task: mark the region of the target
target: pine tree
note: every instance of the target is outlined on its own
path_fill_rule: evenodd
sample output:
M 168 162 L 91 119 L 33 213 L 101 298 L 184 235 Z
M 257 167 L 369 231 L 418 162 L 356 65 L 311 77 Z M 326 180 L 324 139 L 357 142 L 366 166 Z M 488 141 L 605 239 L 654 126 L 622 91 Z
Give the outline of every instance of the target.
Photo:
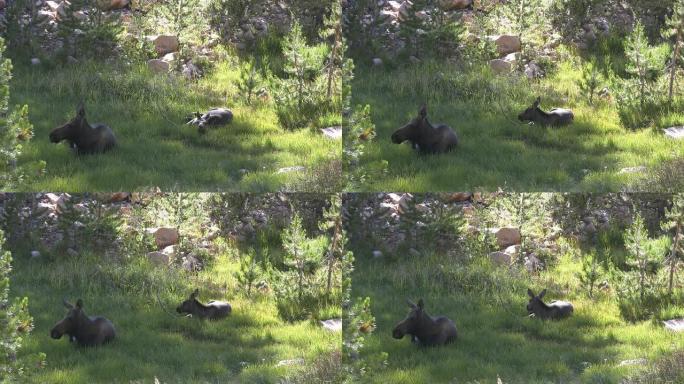
M 255 282 L 259 279 L 263 272 L 263 271 L 257 261 L 254 249 L 250 249 L 247 254 L 242 256 L 240 260 L 240 269 L 234 275 L 239 284 L 243 286 L 247 292 L 247 296 L 251 297 L 251 292 Z
M 12 62 L 4 56 L 5 48 L 4 39 L 0 38 L 0 190 L 9 190 L 14 189 L 23 182 L 28 165 L 21 166 L 17 163 L 22 151 L 23 145 L 33 137 L 33 127 L 28 119 L 28 106 L 24 105 L 18 108 L 10 110 L 9 105 L 9 98 L 10 92 L 9 83 L 12 77 Z M 40 163 L 35 171 L 44 168 L 44 164 Z
M 666 211 L 666 220 L 662 224 L 662 228 L 668 232 L 673 231 L 672 245 L 670 250 L 670 254 L 667 261 L 669 271 L 668 286 L 668 293 L 671 295 L 673 291 L 673 286 L 674 278 L 678 265 L 684 257 L 684 242 L 682 241 L 684 237 L 684 194 L 678 194 L 673 196 L 672 207 Z
M 286 265 L 294 269 L 296 273 L 297 295 L 299 301 L 301 302 L 302 296 L 305 288 L 304 284 L 305 282 L 304 278 L 307 264 L 306 233 L 302 225 L 302 220 L 299 214 L 295 213 L 288 228 L 286 228 L 282 236 L 283 247 L 286 252 L 284 260 Z
M 627 72 L 635 76 L 637 81 L 640 106 L 643 108 L 645 101 L 649 91 L 648 87 L 649 83 L 649 73 L 656 68 L 653 62 L 652 53 L 652 49 L 649 45 L 643 26 L 639 20 L 630 35 L 629 35 L 625 44 L 625 52 L 628 59 L 628 63 L 626 68 Z
M 599 72 L 595 60 L 591 60 L 585 67 L 582 72 L 582 78 L 578 82 L 579 87 L 582 92 L 589 95 L 589 101 L 590 105 L 593 105 L 593 99 L 597 89 L 600 83 L 598 78 L 599 76 Z
M 342 7 L 341 2 L 336 1 L 332 3 L 330 15 L 324 19 L 324 26 L 321 30 L 320 35 L 324 40 L 329 40 L 330 52 L 328 56 L 325 71 L 326 71 L 327 85 L 326 90 L 328 99 L 333 98 L 333 93 L 342 77 L 342 73 L 344 57 L 347 49 L 346 41 L 342 29 Z
M 0 346 L 0 382 L 6 383 L 21 382 L 26 381 L 26 376 L 30 374 L 32 369 L 42 367 L 46 356 L 42 353 L 35 356 L 20 357 L 18 353 L 26 336 L 34 329 L 33 320 L 28 310 L 28 298 L 10 300 L 9 296 L 11 264 L 12 260 L 11 253 L 3 249 L 5 242 L 4 233 L 0 230 Z
M 323 231 L 329 233 L 330 239 L 325 258 L 326 268 L 326 294 L 329 298 L 332 287 L 333 276 L 336 270 L 339 270 L 339 265 L 344 257 L 345 249 L 347 241 L 346 232 L 343 227 L 341 211 L 341 199 L 340 195 L 335 194 L 331 196 L 330 207 L 324 211 L 323 219 L 319 224 L 319 228 Z
M 670 64 L 668 103 L 672 104 L 673 95 L 673 91 L 676 73 L 681 61 L 681 48 L 683 43 L 684 33 L 684 0 L 678 0 L 674 5 L 673 14 L 667 18 L 666 25 L 668 27 L 663 30 L 663 37 L 670 38 L 674 37 L 674 47 L 672 57 Z
M 632 224 L 625 234 L 625 245 L 629 253 L 627 263 L 631 266 L 636 267 L 639 275 L 638 280 L 640 300 L 643 300 L 646 288 L 648 267 L 651 258 L 647 249 L 646 244 L 648 240 L 648 235 L 643 218 L 639 212 L 637 212 Z
M 123 31 L 123 26 L 117 12 L 106 12 L 110 2 L 106 0 L 74 0 L 65 3 L 64 13 L 58 25 L 58 34 L 64 42 L 65 55 L 99 57 L 111 55 L 117 45 L 120 35 Z

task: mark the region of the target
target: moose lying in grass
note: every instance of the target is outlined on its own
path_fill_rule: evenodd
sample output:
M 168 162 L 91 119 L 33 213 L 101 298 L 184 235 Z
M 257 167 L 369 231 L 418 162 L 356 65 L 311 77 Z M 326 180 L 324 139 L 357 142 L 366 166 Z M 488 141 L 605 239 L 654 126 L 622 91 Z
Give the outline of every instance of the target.
M 204 134 L 209 126 L 222 126 L 231 123 L 233 118 L 233 113 L 229 109 L 223 108 L 214 108 L 203 114 L 198 112 L 194 112 L 191 118 L 187 123 L 189 125 L 196 125 L 200 134 Z
M 76 116 L 65 124 L 51 131 L 49 137 L 51 142 L 56 143 L 66 140 L 74 152 L 78 154 L 85 154 L 102 153 L 115 147 L 117 143 L 115 136 L 111 128 L 106 125 L 102 124 L 89 125 L 85 117 L 85 111 L 83 103 L 79 103 Z
M 426 346 L 432 346 L 448 344 L 456 340 L 457 336 L 457 330 L 455 325 L 452 320 L 444 316 L 432 317 L 425 312 L 423 300 L 421 298 L 416 305 L 408 299 L 408 304 L 411 309 L 407 317 L 395 326 L 392 332 L 392 336 L 396 339 L 401 339 L 406 334 L 411 335 L 413 342 Z
M 539 96 L 532 105 L 517 116 L 520 121 L 528 121 L 540 124 L 544 126 L 558 126 L 572 124 L 574 117 L 573 113 L 570 109 L 555 108 L 548 112 L 549 113 L 542 111 L 539 107 L 541 98 Z
M 215 320 L 225 318 L 230 314 L 232 309 L 229 303 L 220 301 L 210 301 L 205 305 L 201 304 L 196 298 L 200 292 L 197 289 L 190 294 L 189 298 L 181 303 L 176 309 L 178 313 L 185 313 L 190 315 L 199 317 L 201 319 L 206 319 Z
M 418 116 L 412 120 L 407 124 L 393 133 L 391 137 L 392 142 L 399 145 L 405 141 L 409 141 L 414 149 L 416 149 L 423 153 L 443 153 L 448 152 L 456 148 L 458 144 L 458 138 L 455 132 L 447 125 L 432 126 L 427 119 L 427 107 L 423 106 L 420 110 Z
M 527 292 L 530 299 L 527 305 L 527 310 L 530 317 L 538 317 L 544 319 L 561 319 L 570 316 L 573 312 L 573 307 L 571 303 L 563 301 L 554 301 L 547 305 L 542 300 L 547 291 L 546 289 L 542 290 L 540 294 L 535 296 L 532 290 L 529 288 Z
M 83 303 L 81 299 L 78 300 L 75 306 L 66 301 L 66 299 L 62 302 L 69 310 L 66 316 L 53 327 L 50 334 L 53 339 L 59 339 L 65 334 L 69 336 L 69 341 L 75 341 L 81 346 L 95 346 L 104 344 L 114 339 L 116 334 L 113 324 L 110 320 L 100 316 L 86 316 L 83 310 Z

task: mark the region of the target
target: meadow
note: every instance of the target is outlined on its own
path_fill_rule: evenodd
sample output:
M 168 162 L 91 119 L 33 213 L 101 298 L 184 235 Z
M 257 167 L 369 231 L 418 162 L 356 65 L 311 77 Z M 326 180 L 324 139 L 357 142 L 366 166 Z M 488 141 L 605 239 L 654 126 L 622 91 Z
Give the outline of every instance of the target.
M 572 56 L 560 62 L 557 69 L 540 80 L 529 80 L 525 77 L 495 75 L 483 64 L 477 68 L 467 68 L 447 62 L 426 61 L 417 64 L 382 67 L 358 66 L 353 83 L 353 104 L 370 105 L 377 136 L 373 141 L 368 142 L 360 166 L 386 161 L 388 165 L 384 171 L 374 173 L 358 190 L 426 192 L 464 190 L 495 190 L 501 188 L 519 191 L 588 191 L 597 192 L 629 189 L 660 163 L 684 155 L 683 143 L 665 137 L 660 129 L 683 123 L 684 116 L 675 111 L 664 116 L 651 127 L 633 130 L 622 127 L 613 101 L 597 98 L 592 106 L 581 92 L 577 83 L 581 76 L 583 65 L 579 58 Z M 408 144 L 396 145 L 390 141 L 391 134 L 417 115 L 422 104 L 427 104 L 429 121 L 433 124 L 448 124 L 459 135 L 459 147 L 451 153 L 436 155 L 421 155 L 413 151 Z M 575 117 L 572 125 L 559 128 L 547 128 L 518 121 L 517 115 L 531 105 L 537 96 L 541 96 L 541 108 L 547 111 L 555 107 L 572 109 Z
M 26 65 L 28 57 L 13 58 L 14 66 L 10 104 L 28 104 L 30 119 L 34 127 L 34 137 L 25 147 L 20 161 L 30 162 L 44 160 L 47 166 L 44 175 L 29 175 L 21 190 L 32 191 L 57 190 L 74 192 L 85 191 L 147 190 L 158 187 L 164 190 L 205 191 L 244 191 L 255 192 L 287 189 L 295 182 L 299 189 L 307 190 L 320 187 L 301 183 L 302 167 L 307 170 L 317 169 L 339 161 L 341 144 L 322 135 L 318 129 L 335 125 L 336 116 L 323 117 L 310 129 L 286 130 L 280 127 L 271 101 L 262 101 L 248 105 L 240 100 L 236 84 L 240 74 L 240 65 L 235 58 L 224 60 L 199 81 L 188 81 L 178 76 L 154 75 L 143 64 L 133 64 L 84 61 L 72 66 L 59 66 L 49 63 L 36 66 Z M 114 130 L 120 145 L 113 151 L 98 156 L 75 156 L 65 144 L 56 145 L 48 141 L 49 132 L 74 117 L 80 100 L 85 103 L 88 123 L 105 123 Z M 229 125 L 212 129 L 204 135 L 199 135 L 196 127 L 186 125 L 188 115 L 196 111 L 204 111 L 213 107 L 227 107 L 233 111 L 234 121 Z
M 575 275 L 580 269 L 578 260 L 569 253 L 562 256 L 553 267 L 534 276 L 515 268 L 496 268 L 485 258 L 468 263 L 445 254 L 426 252 L 419 256 L 405 254 L 391 260 L 358 258 L 353 278 L 354 296 L 370 297 L 377 327 L 366 339 L 365 353 L 370 356 L 384 352 L 388 353 L 387 366 L 367 374 L 366 381 L 374 383 L 424 383 L 428 382 L 463 383 L 493 383 L 500 379 L 504 383 L 620 383 L 623 379 L 644 369 L 644 365 L 684 348 L 684 340 L 679 335 L 665 330 L 659 321 L 626 322 L 621 318 L 614 298 L 610 292 L 602 292 L 592 300 L 579 288 Z M 424 298 L 426 312 L 433 316 L 442 315 L 453 319 L 458 330 L 458 340 L 450 345 L 438 347 L 422 347 L 411 343 L 409 335 L 400 340 L 392 339 L 392 328 L 410 312 L 406 299 L 416 301 Z M 546 302 L 556 299 L 570 301 L 574 306 L 574 313 L 570 318 L 558 321 L 545 321 L 528 317 L 526 309 L 528 286 L 536 293 L 547 287 Z M 356 254 L 369 254 L 365 246 L 357 244 Z
M 24 342 L 23 354 L 46 352 L 48 364 L 42 369 L 36 370 L 30 378 L 31 382 L 73 383 L 273 383 L 296 377 L 321 359 L 334 359 L 340 347 L 340 334 L 328 331 L 311 321 L 284 323 L 279 317 L 274 303 L 267 294 L 248 297 L 238 289 L 233 274 L 240 263 L 232 256 L 223 253 L 207 268 L 196 274 L 153 267 L 143 258 L 128 258 L 126 263 L 106 262 L 92 252 L 75 257 L 57 255 L 53 258 L 35 259 L 16 257 L 11 282 L 11 296 L 27 296 L 36 327 Z M 83 299 L 85 314 L 105 316 L 114 322 L 118 337 L 112 342 L 101 347 L 83 348 L 68 342 L 66 336 L 59 340 L 50 339 L 50 328 L 66 314 L 61 298 L 74 302 L 79 298 Z M 226 320 L 208 321 L 181 316 L 174 310 L 194 289 L 199 287 L 201 303 L 212 299 L 228 301 L 232 306 L 232 313 Z M 339 308 L 330 308 L 330 315 L 339 316 Z M 15 256 L 25 251 L 14 251 Z

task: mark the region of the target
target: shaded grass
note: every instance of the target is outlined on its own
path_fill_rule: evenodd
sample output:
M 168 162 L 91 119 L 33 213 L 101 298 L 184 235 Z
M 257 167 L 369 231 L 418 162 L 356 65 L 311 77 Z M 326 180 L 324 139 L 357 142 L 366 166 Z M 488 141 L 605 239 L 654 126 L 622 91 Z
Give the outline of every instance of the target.
M 297 177 L 297 172 L 279 174 L 277 169 L 295 166 L 314 167 L 329 160 L 331 154 L 340 157 L 339 143 L 326 139 L 313 130 L 286 131 L 280 128 L 271 104 L 266 103 L 250 106 L 235 101 L 237 91 L 234 83 L 239 73 L 238 63 L 223 62 L 205 78 L 196 83 L 166 76 L 153 75 L 143 66 L 128 66 L 98 63 L 81 63 L 75 66 L 53 68 L 20 65 L 26 60 L 14 59 L 15 65 L 10 103 L 15 104 L 29 104 L 30 116 L 36 135 L 24 150 L 23 161 L 43 160 L 47 162 L 46 175 L 28 180 L 24 190 L 99 191 L 138 190 L 157 187 L 167 190 L 200 191 L 276 191 Z M 116 150 L 102 155 L 76 157 L 63 145 L 49 143 L 48 132 L 74 116 L 77 103 L 85 101 L 88 122 L 105 123 L 113 129 L 120 144 Z M 185 116 L 194 111 L 200 111 L 219 106 L 232 108 L 235 118 L 231 125 L 211 130 L 201 137 L 195 128 L 185 125 Z
M 353 277 L 353 295 L 370 297 L 378 328 L 367 339 L 366 352 L 371 355 L 381 352 L 388 352 L 388 364 L 386 369 L 368 374 L 368 381 L 373 383 L 478 382 L 495 382 L 498 375 L 505 383 L 619 383 L 621 378 L 640 369 L 633 366 L 618 366 L 622 360 L 644 358 L 652 360 L 684 347 L 682 338 L 650 322 L 630 324 L 621 320 L 615 300 L 607 296 L 594 303 L 578 290 L 574 275 L 580 264 L 569 255 L 562 257 L 555 268 L 536 277 L 514 270 L 495 269 L 485 261 L 474 261 L 471 265 L 438 253 L 417 257 L 405 255 L 395 262 L 373 259 L 359 258 Z M 446 315 L 455 321 L 459 334 L 458 342 L 444 347 L 427 348 L 414 345 L 406 338 L 397 341 L 391 337 L 391 329 L 408 314 L 407 299 L 423 298 L 429 315 Z M 525 307 L 527 302 L 526 290 L 528 286 L 537 291 L 544 287 L 549 288 L 548 299 L 570 300 L 576 311 L 571 318 L 561 321 L 544 321 L 528 318 Z M 477 281 L 480 285 L 467 285 L 466 281 Z M 369 254 L 355 249 L 357 254 Z
M 465 190 L 493 190 L 503 186 L 513 190 L 536 191 L 612 191 L 622 189 L 641 175 L 619 172 L 624 168 L 642 166 L 652 168 L 665 159 L 684 155 L 684 146 L 653 130 L 629 131 L 621 128 L 614 105 L 602 101 L 591 107 L 580 94 L 576 82 L 581 76 L 581 69 L 569 62 L 561 63 L 558 71 L 540 82 L 531 82 L 526 79 L 493 75 L 487 68 L 465 72 L 452 64 L 428 62 L 419 65 L 384 71 L 379 69 L 358 67 L 354 81 L 354 104 L 370 104 L 378 135 L 376 140 L 368 144 L 366 156 L 361 161 L 369 163 L 387 159 L 389 165 L 387 173 L 370 179 L 362 190 L 442 191 Z M 422 103 L 427 103 L 430 121 L 434 124 L 446 123 L 456 130 L 461 145 L 454 153 L 427 156 L 414 153 L 409 146 L 392 144 L 389 138 L 392 132 L 414 117 Z M 538 94 L 542 96 L 542 108 L 548 110 L 554 107 L 571 108 L 575 115 L 574 125 L 561 128 L 547 128 L 519 123 L 516 116 L 532 103 Z
M 304 369 L 321 355 L 340 349 L 339 334 L 333 334 L 309 322 L 285 323 L 279 319 L 273 300 L 266 295 L 250 299 L 238 293 L 232 274 L 237 268 L 238 262 L 222 255 L 212 267 L 195 276 L 172 270 L 168 271 L 152 267 L 144 260 L 132 260 L 125 264 L 109 263 L 91 255 L 57 261 L 24 260 L 16 255 L 12 283 L 12 296 L 28 296 L 31 313 L 35 321 L 35 328 L 25 343 L 24 354 L 39 351 L 47 353 L 47 367 L 31 378 L 36 382 L 65 383 L 103 383 L 154 382 L 155 378 L 168 383 L 210 382 L 271 383 Z M 79 348 L 63 339 L 55 341 L 49 337 L 49 329 L 66 314 L 61 302 L 63 296 L 73 301 L 82 297 L 87 315 L 102 315 L 113 321 L 117 330 L 117 339 L 109 345 L 93 348 Z M 175 316 L 175 308 L 194 287 L 200 287 L 200 299 L 205 302 L 212 298 L 231 302 L 234 311 L 226 320 L 213 322 Z M 305 364 L 279 365 L 280 360 L 304 359 Z

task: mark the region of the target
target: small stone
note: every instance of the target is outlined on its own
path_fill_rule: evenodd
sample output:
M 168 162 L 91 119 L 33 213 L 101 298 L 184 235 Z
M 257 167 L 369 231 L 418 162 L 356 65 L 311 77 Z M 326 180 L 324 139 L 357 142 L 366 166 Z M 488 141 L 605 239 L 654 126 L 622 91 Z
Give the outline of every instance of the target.
M 492 262 L 493 263 L 497 265 L 510 265 L 511 261 L 511 256 L 505 252 L 497 251 L 498 252 L 494 252 L 490 253 L 489 257 Z
M 162 252 L 156 251 L 152 251 L 154 252 L 149 252 L 147 255 L 148 260 L 154 264 L 159 265 L 168 265 L 169 261 L 169 256 L 165 254 Z
M 679 319 L 675 319 L 664 321 L 663 321 L 665 328 L 669 330 L 677 333 L 682 332 L 684 332 L 684 318 L 677 318 Z
M 372 61 L 373 66 L 374 66 L 378 67 L 383 65 L 383 63 L 382 59 L 378 58 L 373 58 Z
M 299 365 L 303 365 L 305 361 L 301 358 L 297 358 L 295 359 L 283 360 L 279 361 L 276 365 L 277 367 L 286 366 Z
M 170 70 L 170 66 L 169 63 L 163 60 L 159 59 L 152 59 L 147 62 L 148 67 L 152 72 L 157 73 L 166 73 Z
M 36 58 L 32 58 L 30 61 L 32 65 L 36 66 L 41 64 L 41 63 L 40 59 Z
M 158 249 L 163 249 L 170 245 L 177 244 L 179 239 L 179 231 L 175 228 L 162 228 L 153 229 L 152 233 L 154 237 Z
M 342 127 L 340 126 L 333 126 L 335 127 L 330 127 L 321 129 L 322 134 L 327 138 L 331 139 L 332 140 L 338 140 L 342 138 Z
M 71 248 L 67 248 L 66 252 L 69 256 L 73 257 L 77 257 L 79 254 L 75 249 Z
M 39 258 L 41 255 L 39 251 L 35 250 L 34 250 L 30 252 L 31 258 Z
M 300 172 L 305 170 L 306 168 L 302 166 L 292 166 L 290 167 L 286 167 L 278 169 L 277 174 L 289 173 L 294 172 Z
M 342 330 L 342 321 L 343 320 L 335 318 L 337 319 L 333 319 L 325 320 L 320 322 L 323 328 L 332 332 L 341 332 Z
M 373 258 L 382 258 L 383 254 L 382 252 L 378 250 L 374 250 L 372 253 Z

